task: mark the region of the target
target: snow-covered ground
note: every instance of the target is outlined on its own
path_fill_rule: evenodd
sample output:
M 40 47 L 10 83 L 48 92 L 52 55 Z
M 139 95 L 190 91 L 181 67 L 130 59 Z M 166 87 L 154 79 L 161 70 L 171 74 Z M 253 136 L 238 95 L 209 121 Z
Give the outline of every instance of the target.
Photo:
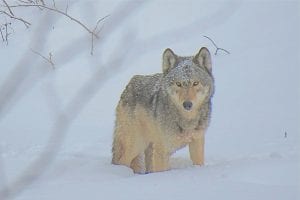
M 7 185 L 20 176 L 23 172 L 43 151 L 49 138 L 58 113 L 65 110 L 83 84 L 111 59 L 125 56 L 119 69 L 111 72 L 110 64 L 97 83 L 97 89 L 95 93 L 71 123 L 61 147 L 54 160 L 41 177 L 15 198 L 19 200 L 88 199 L 183 199 L 187 198 L 208 199 L 270 199 L 275 200 L 300 199 L 300 59 L 300 1 L 181 1 L 150 1 L 141 5 L 136 12 L 125 13 L 127 17 L 124 22 L 113 20 L 115 15 L 120 14 L 119 4 L 123 4 L 123 11 L 126 6 L 126 1 L 72 1 L 68 13 L 78 18 L 91 27 L 103 16 L 110 14 L 103 29 L 103 36 L 95 46 L 94 56 L 90 56 L 90 37 L 81 27 L 65 18 L 51 19 L 47 41 L 29 42 L 32 37 L 42 37 L 46 26 L 39 30 L 38 21 L 44 13 L 37 10 L 17 11 L 35 22 L 30 29 L 25 29 L 21 24 L 17 24 L 7 47 L 3 42 L 0 49 L 1 66 L 0 85 L 4 84 L 24 53 L 34 63 L 28 67 L 22 61 L 18 68 L 30 68 L 29 73 L 25 80 L 15 75 L 18 81 L 23 80 L 20 87 L 0 115 L 0 187 Z M 136 175 L 126 167 L 111 165 L 111 146 L 114 121 L 114 110 L 120 95 L 126 84 L 133 74 L 149 74 L 161 71 L 161 54 L 165 48 L 170 47 L 179 55 L 193 55 L 203 46 L 207 46 L 213 53 L 216 48 L 203 35 L 213 38 L 217 45 L 230 51 L 229 55 L 223 52 L 213 55 L 213 73 L 215 77 L 216 91 L 213 100 L 213 113 L 211 123 L 206 136 L 206 165 L 202 167 L 193 166 L 189 160 L 187 148 L 176 152 L 171 162 L 172 170 L 165 172 L 142 175 Z M 31 52 L 30 48 L 42 51 L 43 56 L 52 53 L 56 69 L 52 70 L 50 65 L 37 55 Z M 70 42 L 73 43 L 67 54 L 60 55 L 60 50 Z M 57 6 L 64 7 L 63 1 L 58 1 Z M 26 76 L 19 70 L 17 74 Z M 142 4 L 139 0 L 133 4 Z

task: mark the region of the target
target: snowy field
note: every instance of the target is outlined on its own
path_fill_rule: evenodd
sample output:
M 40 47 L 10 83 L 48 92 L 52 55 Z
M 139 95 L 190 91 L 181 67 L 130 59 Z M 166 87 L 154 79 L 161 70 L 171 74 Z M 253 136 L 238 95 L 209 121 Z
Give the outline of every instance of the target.
M 10 100 L 0 105 L 0 189 L 15 183 L 41 154 L 50 142 L 54 133 L 62 131 L 62 143 L 57 145 L 55 157 L 42 172 L 41 176 L 31 184 L 21 185 L 22 191 L 13 197 L 18 200 L 103 199 L 152 199 L 265 200 L 293 200 L 300 199 L 300 37 L 300 1 L 236 1 L 158 0 L 145 2 L 139 1 L 94 1 L 70 1 L 68 13 L 77 18 L 90 27 L 94 26 L 99 18 L 109 15 L 103 22 L 104 26 L 100 33 L 100 38 L 95 42 L 94 55 L 90 55 L 91 38 L 83 28 L 67 18 L 48 12 L 32 8 L 15 10 L 18 14 L 31 20 L 32 26 L 27 30 L 22 23 L 14 22 L 14 30 L 9 39 L 9 44 L 0 43 L 1 70 L 0 77 L 0 103 L 6 97 Z M 164 172 L 144 175 L 133 174 L 131 170 L 125 167 L 111 165 L 111 148 L 116 106 L 121 93 L 130 78 L 135 74 L 153 74 L 161 71 L 161 55 L 165 48 L 171 48 L 179 55 L 193 55 L 203 46 L 209 47 L 212 54 L 216 90 L 213 100 L 213 110 L 211 123 L 206 136 L 206 164 L 202 167 L 193 166 L 189 158 L 187 149 L 182 149 L 174 154 L 171 161 L 172 170 Z M 29 50 L 31 49 L 45 55 L 52 52 L 55 69 L 38 55 Z M 229 55 L 221 51 L 214 55 L 216 48 L 204 35 L 211 37 L 217 45 L 230 51 Z M 64 9 L 67 1 L 60 0 L 56 2 L 58 8 Z M 79 89 L 93 79 L 92 88 Z M 67 113 L 70 119 L 59 118 L 60 113 Z M 19 88 L 12 88 L 14 82 Z M 48 16 L 59 16 L 52 19 Z

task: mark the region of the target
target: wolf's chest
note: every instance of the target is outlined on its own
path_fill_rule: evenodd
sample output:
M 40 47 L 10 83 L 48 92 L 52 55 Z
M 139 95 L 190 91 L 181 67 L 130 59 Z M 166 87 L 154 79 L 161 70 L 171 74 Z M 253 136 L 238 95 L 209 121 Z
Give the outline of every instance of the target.
M 179 133 L 175 134 L 174 133 L 171 137 L 170 135 L 170 142 L 169 147 L 171 148 L 170 151 L 173 152 L 182 148 L 189 144 L 193 139 L 199 135 L 200 134 L 196 131 L 194 130 L 190 130 L 188 131 L 183 131 Z

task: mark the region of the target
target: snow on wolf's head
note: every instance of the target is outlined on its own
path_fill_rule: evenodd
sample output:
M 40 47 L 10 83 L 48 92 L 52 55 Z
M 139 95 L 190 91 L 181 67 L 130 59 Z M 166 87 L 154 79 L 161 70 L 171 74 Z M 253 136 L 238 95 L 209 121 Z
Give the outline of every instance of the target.
M 194 56 L 182 57 L 177 55 L 169 48 L 164 51 L 163 56 L 163 61 L 162 65 L 163 71 L 163 86 L 168 95 L 179 111 L 185 116 L 189 118 L 193 118 L 198 112 L 202 104 L 210 100 L 214 90 L 214 82 L 212 74 L 212 68 L 210 52 L 206 47 L 202 47 L 198 53 Z

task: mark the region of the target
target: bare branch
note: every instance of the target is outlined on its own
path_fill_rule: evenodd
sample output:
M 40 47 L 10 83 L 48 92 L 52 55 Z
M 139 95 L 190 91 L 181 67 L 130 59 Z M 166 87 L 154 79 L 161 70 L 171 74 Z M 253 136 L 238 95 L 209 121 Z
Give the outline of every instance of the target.
M 90 54 L 93 55 L 94 49 L 94 37 L 95 36 L 91 35 L 91 49 Z
M 30 49 L 31 51 L 39 56 L 49 63 L 52 67 L 54 69 L 55 69 L 55 65 L 52 59 L 52 54 L 50 51 L 49 56 L 49 58 L 48 58 L 44 56 L 38 52 L 33 50 L 34 49 Z
M 65 11 L 65 13 L 68 13 L 68 7 L 69 7 L 68 3 L 67 3 Z
M 6 42 L 6 45 L 8 45 L 8 36 L 11 34 L 8 30 L 9 28 L 13 30 L 10 26 L 11 26 L 11 23 L 5 22 L 7 23 L 5 23 L 1 25 L 0 26 L 0 31 L 3 43 L 4 42 Z
M 0 9 L 0 13 L 4 14 L 13 19 L 15 19 L 19 21 L 23 22 L 23 23 L 26 27 L 27 29 L 31 24 L 31 23 L 23 19 L 24 18 L 17 17 L 5 11 L 1 10 Z
M 81 26 L 83 28 L 89 33 L 92 35 L 94 35 L 94 37 L 98 38 L 98 35 L 93 32 L 94 31 L 90 29 L 80 21 L 77 19 L 71 16 L 63 11 L 60 10 L 55 7 L 55 5 L 54 3 L 54 8 L 49 7 L 45 5 L 39 4 L 17 4 L 19 5 L 14 5 L 9 7 L 36 7 L 43 8 L 47 10 L 54 11 L 52 12 L 58 13 L 66 17 L 75 22 Z M 55 3 L 55 1 L 53 2 Z
M 12 16 L 14 16 L 14 14 L 11 9 L 10 7 L 5 0 L 2 0 L 6 6 Z
M 218 51 L 220 50 L 226 52 L 227 54 L 231 54 L 230 53 L 228 50 L 221 48 L 219 48 L 213 40 L 209 37 L 204 35 L 203 37 L 204 37 L 210 40 L 214 46 L 215 46 L 216 50 L 214 54 L 217 55 Z
M 56 10 L 57 9 L 56 6 L 55 0 L 52 0 L 53 4 L 53 6 Z
M 49 52 L 49 59 L 50 63 L 52 63 L 53 64 L 53 68 L 55 68 L 54 65 L 53 60 L 52 62 L 52 57 L 53 57 L 51 52 Z
M 96 31 L 100 23 L 101 22 L 110 16 L 111 15 L 107 15 L 103 17 L 98 20 L 95 27 L 93 31 Z
M 8 28 L 8 23 L 6 23 L 4 24 L 5 28 L 5 40 L 8 46 L 8 35 L 9 37 Z
M 106 18 L 110 16 L 111 15 L 107 15 L 103 17 L 98 20 L 93 30 L 93 32 L 97 35 L 99 34 L 103 26 L 98 30 L 100 31 L 97 31 L 99 25 L 101 21 L 105 20 Z M 93 55 L 94 49 L 94 36 L 92 33 L 91 38 L 91 49 L 90 54 Z
M 5 42 L 4 36 L 2 30 L 2 26 L 0 26 L 0 31 L 3 43 L 4 42 Z
M 16 17 L 13 13 L 11 9 L 11 8 L 24 7 L 36 7 L 40 9 L 45 9 L 62 15 L 68 18 L 78 24 L 86 30 L 91 36 L 92 45 L 91 46 L 91 55 L 93 55 L 94 45 L 94 39 L 99 37 L 98 35 L 100 31 L 97 30 L 100 23 L 101 22 L 109 16 L 110 15 L 107 15 L 102 18 L 98 20 L 94 28 L 95 29 L 91 29 L 87 27 L 87 26 L 77 19 L 68 14 L 69 5 L 68 3 L 64 11 L 57 9 L 56 5 L 55 0 L 51 1 L 53 2 L 53 7 L 50 7 L 45 4 L 43 0 L 35 0 L 37 1 L 27 0 L 29 1 L 21 0 L 17 1 L 22 3 L 21 4 L 13 5 L 8 5 L 6 1 L 2 0 L 5 4 L 6 6 L 9 10 L 9 12 L 8 12 L 4 10 L 0 10 L 0 14 L 4 14 L 8 16 L 13 19 L 23 22 L 27 29 L 31 24 L 31 23 L 20 17 Z M 8 42 L 7 39 L 6 42 Z

